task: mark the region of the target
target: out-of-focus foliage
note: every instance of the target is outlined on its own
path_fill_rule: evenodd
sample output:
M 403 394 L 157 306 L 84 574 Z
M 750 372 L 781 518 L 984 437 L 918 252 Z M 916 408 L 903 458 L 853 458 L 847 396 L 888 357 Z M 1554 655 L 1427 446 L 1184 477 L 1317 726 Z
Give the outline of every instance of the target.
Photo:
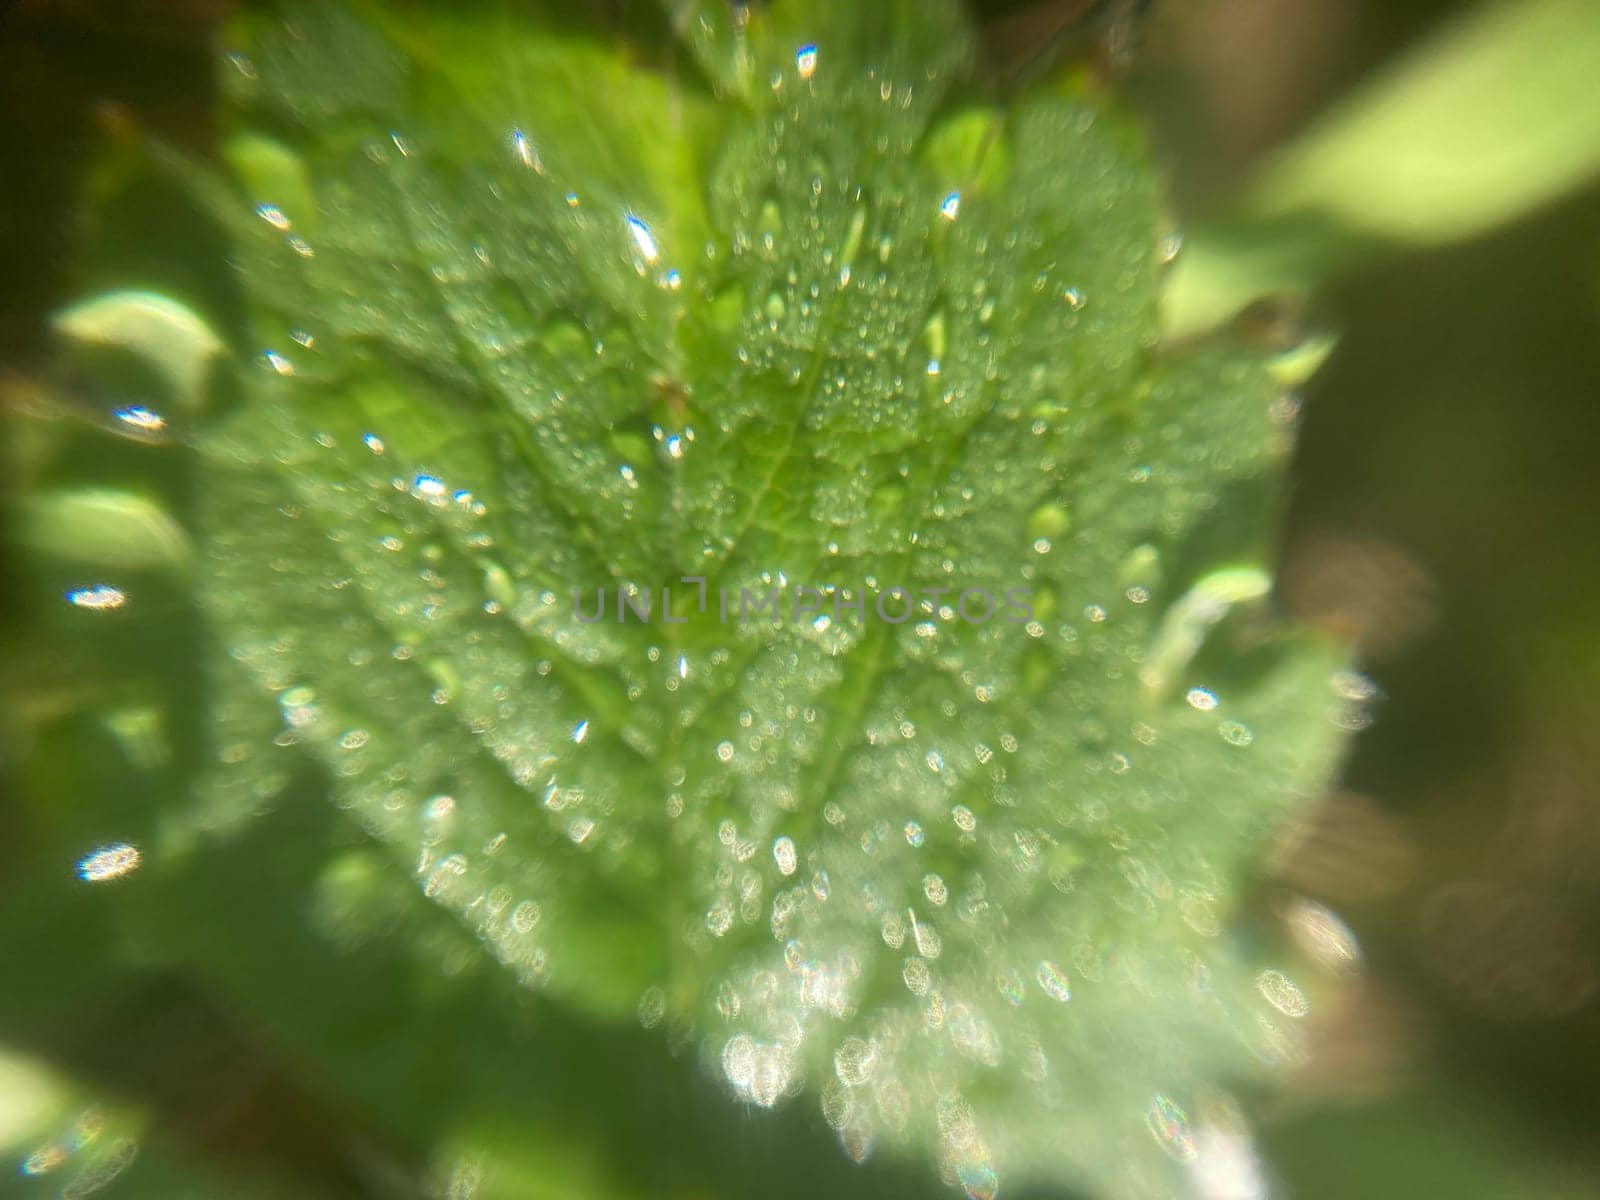
M 0 1084 L 6 1103 L 0 1110 L 0 1153 L 6 1157 L 8 1169 L 0 1193 L 22 1197 L 61 1197 L 71 1200 L 95 1194 L 112 1195 L 128 1200 L 197 1200 L 222 1194 L 248 1200 L 262 1200 L 289 1195 L 317 1197 L 320 1191 L 302 1181 L 292 1185 L 268 1171 L 200 1167 L 151 1134 L 152 1120 L 136 1106 L 106 1102 L 104 1095 L 86 1094 L 36 1062 L 14 1057 L 0 1057 Z
M 1526 3 L 1485 3 L 1362 87 L 1269 161 L 1222 224 L 1196 233 L 1163 303 L 1166 325 L 1175 334 L 1211 327 L 1266 291 L 1309 288 L 1379 252 L 1467 240 L 1553 201 L 1600 176 L 1600 106 L 1593 102 L 1594 79 L 1600 71 L 1600 9 L 1586 0 L 1530 0 Z

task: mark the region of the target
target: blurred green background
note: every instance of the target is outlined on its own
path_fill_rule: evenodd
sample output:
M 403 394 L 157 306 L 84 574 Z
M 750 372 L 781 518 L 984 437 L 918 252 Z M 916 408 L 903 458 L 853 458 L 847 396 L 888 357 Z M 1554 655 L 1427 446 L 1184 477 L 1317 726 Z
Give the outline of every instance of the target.
M 1145 116 L 1170 176 L 1173 219 L 1197 257 L 1253 240 L 1287 247 L 1261 278 L 1310 290 L 1239 317 L 1256 337 L 1293 339 L 1305 327 L 1338 335 L 1337 349 L 1304 391 L 1304 423 L 1286 516 L 1279 597 L 1287 611 L 1348 633 L 1385 697 L 1332 794 L 1284 837 L 1258 905 L 1266 922 L 1300 895 L 1323 901 L 1348 920 L 1365 949 L 1368 970 L 1318 1016 L 1312 1057 L 1257 1109 L 1269 1172 L 1281 1194 L 1318 1198 L 1600 1196 L 1600 1108 L 1592 1081 L 1600 1067 L 1600 562 L 1600 195 L 1589 160 L 1513 217 L 1460 237 L 1357 238 L 1277 220 L 1266 194 L 1320 117 L 1451 31 L 1475 6 L 1444 0 L 1202 0 L 1138 6 L 1053 2 L 980 4 L 992 69 L 1003 77 L 1027 72 L 1043 44 L 1098 60 Z M 213 0 L 16 0 L 0 12 L 0 359 L 12 403 L 46 360 L 45 315 L 78 293 L 71 267 L 91 150 L 107 128 L 130 121 L 201 152 L 209 145 L 211 35 L 231 6 Z M 79 960 L 74 971 L 6 953 L 0 1043 L 62 1060 L 78 1082 L 147 1106 L 178 1139 L 232 1162 L 292 1172 L 330 1195 L 402 1195 L 382 1146 L 351 1159 L 366 1133 L 304 1091 L 222 1006 L 173 979 L 153 975 L 82 1006 L 94 1018 L 38 1043 L 55 987 L 95 989 L 92 945 L 33 946 Z M 742 1119 L 716 1175 L 732 1195 L 761 1179 L 768 1194 L 917 1194 L 928 1182 L 880 1163 L 863 1173 L 845 1164 L 820 1128 L 793 1129 Z M 626 1078 L 658 1090 L 634 1100 L 616 1135 L 689 1156 L 719 1143 L 723 1102 L 640 1037 L 605 1044 Z M 0 1062 L 0 1146 L 46 1098 L 36 1076 Z M 569 1028 L 531 1059 L 558 1073 L 602 1044 L 595 1032 Z M 1487 111 L 1516 110 L 1539 85 L 1537 72 L 1498 80 L 1475 97 Z M 0 856 L 6 903 L 25 903 L 26 830 Z M 1548 102 L 1600 111 L 1593 86 Z M 1535 102 L 1529 144 L 1548 132 Z M 0 1195 L 24 1182 L 4 1163 Z M 585 1191 L 576 1179 L 550 1183 L 566 1195 Z

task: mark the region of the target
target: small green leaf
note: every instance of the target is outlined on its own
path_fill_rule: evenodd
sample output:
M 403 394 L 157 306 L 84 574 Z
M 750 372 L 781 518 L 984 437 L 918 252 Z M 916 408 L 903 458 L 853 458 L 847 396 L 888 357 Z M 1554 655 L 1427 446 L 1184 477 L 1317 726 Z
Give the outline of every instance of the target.
M 109 568 L 182 570 L 188 566 L 193 551 L 186 531 L 162 506 L 145 497 L 110 489 L 85 488 L 32 494 L 25 500 L 17 533 L 18 543 L 40 552 L 81 562 L 92 562 Z
M 135 291 L 115 291 L 81 302 L 55 315 L 51 324 L 65 343 L 64 353 L 69 361 L 116 362 L 116 356 L 128 356 L 138 361 L 165 384 L 173 401 L 193 411 L 202 405 L 211 369 L 225 348 L 211 326 L 188 307 L 166 297 Z

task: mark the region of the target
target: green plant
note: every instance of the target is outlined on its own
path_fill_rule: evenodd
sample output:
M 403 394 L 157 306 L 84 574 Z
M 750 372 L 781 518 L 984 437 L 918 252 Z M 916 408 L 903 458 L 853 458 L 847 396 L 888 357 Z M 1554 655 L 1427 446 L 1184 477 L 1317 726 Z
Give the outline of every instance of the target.
M 695 1193 L 748 1186 L 702 1148 L 735 1107 L 698 1122 L 670 1112 L 684 1081 L 630 1106 L 611 1082 L 676 1061 L 720 1077 L 747 1107 L 817 1107 L 851 1157 L 924 1151 L 972 1197 L 1026 1182 L 1144 1195 L 1175 1188 L 1198 1149 L 1244 1136 L 1228 1088 L 1294 1053 L 1307 999 L 1278 947 L 1236 919 L 1269 830 L 1327 779 L 1361 689 L 1336 646 L 1275 624 L 1267 607 L 1271 522 L 1303 361 L 1218 338 L 1163 344 L 1157 290 L 1171 247 L 1139 133 L 1089 81 L 1069 73 L 1002 103 L 976 81 L 965 20 L 952 4 L 795 4 L 752 10 L 685 3 L 615 39 L 564 15 L 300 6 L 238 24 L 219 162 L 203 166 L 159 146 L 122 146 L 102 174 L 97 296 L 58 318 L 68 379 L 86 407 L 36 421 L 20 533 L 72 600 L 44 622 L 77 662 L 27 661 L 30 823 L 59 855 L 24 868 L 48 906 L 4 928 L 10 950 L 39 965 L 37 996 L 14 1001 L 13 1026 L 54 1029 L 89 964 L 50 961 L 48 947 L 70 939 L 100 973 L 180 972 L 226 1002 L 296 1078 L 394 1151 L 392 1168 L 449 1194 Z M 803 621 L 659 620 L 663 588 L 696 596 L 711 595 L 823 589 Z M 655 620 L 578 622 L 568 599 L 603 588 L 650 595 Z M 959 592 L 1025 593 L 1026 620 L 964 621 Z M 901 625 L 874 618 L 876 595 L 895 586 L 950 591 Z M 207 231 L 198 253 L 149 252 L 174 211 Z M 67 860 L 99 884 L 63 887 Z M 680 1154 L 655 1121 L 703 1150 Z M 670 32 L 684 47 L 639 60 Z

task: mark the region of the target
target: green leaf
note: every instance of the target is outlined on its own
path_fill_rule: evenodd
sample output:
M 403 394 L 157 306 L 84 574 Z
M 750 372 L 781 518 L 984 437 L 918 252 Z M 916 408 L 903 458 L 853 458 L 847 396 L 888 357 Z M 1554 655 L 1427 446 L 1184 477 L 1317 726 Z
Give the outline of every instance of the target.
M 238 393 L 197 435 L 192 503 L 205 701 L 189 801 L 159 804 L 141 871 L 176 887 L 211 839 L 320 790 L 373 844 L 323 862 L 311 842 L 282 840 L 284 878 L 310 878 L 328 936 L 360 943 L 393 910 L 392 881 L 409 876 L 515 978 L 589 1021 L 647 1026 L 755 1106 L 816 1105 L 852 1157 L 917 1148 L 972 1197 L 1033 1179 L 1135 1193 L 1172 1186 L 1230 1079 L 1293 1054 L 1305 993 L 1232 924 L 1273 821 L 1325 781 L 1340 743 L 1339 649 L 1275 627 L 1263 606 L 1271 513 L 1293 411 L 1259 356 L 1226 344 L 1157 351 L 1158 196 L 1137 130 L 1099 98 L 1064 82 L 995 108 L 975 98 L 969 35 L 954 4 L 776 5 L 725 24 L 713 6 L 678 5 L 667 15 L 694 57 L 642 64 L 630 44 L 567 20 L 403 6 L 366 20 L 321 4 L 246 20 L 223 70 L 232 82 L 223 175 L 164 156 L 226 233 L 250 332 L 235 357 Z M 287 1023 L 317 1023 L 317 993 L 280 979 L 265 929 L 236 947 L 185 935 L 173 950 Z M 441 1138 L 438 1121 L 405 1122 L 380 1054 L 334 1056 L 335 1037 L 304 1033 L 344 1088 L 415 1139 Z M 546 1151 L 487 1134 L 475 1151 L 514 1177 Z M 598 1178 L 583 1151 L 555 1172 L 567 1192 Z M 419 994 L 406 1037 L 435 1028 Z M 189 905 L 148 908 L 150 932 Z M 115 619 L 142 620 L 136 594 Z
M 129 368 L 154 376 L 161 399 L 185 409 L 198 408 L 205 393 L 212 362 L 226 349 L 213 331 L 190 309 L 175 300 L 133 291 L 115 291 L 75 305 L 53 317 L 52 325 L 64 344 L 64 357 L 93 374 L 97 365 L 107 377 L 116 371 L 126 386 Z
M 1266 291 L 1309 288 L 1371 256 L 1406 246 L 1438 246 L 1478 236 L 1577 191 L 1600 175 L 1600 108 L 1591 102 L 1593 80 L 1600 67 L 1600 10 L 1586 0 L 1531 0 L 1525 3 L 1484 2 L 1342 102 L 1271 160 L 1245 191 L 1224 226 L 1196 231 L 1163 302 L 1170 333 L 1186 334 L 1214 326 Z
M 149 567 L 184 568 L 192 552 L 185 532 L 163 508 L 144 497 L 109 489 L 88 488 L 70 491 L 42 492 L 29 497 L 24 505 L 18 532 L 18 543 L 40 551 L 96 562 L 107 567 L 140 569 Z
M 1405 242 L 1434 245 L 1472 237 L 1591 181 L 1600 169 L 1600 114 L 1589 100 L 1595 71 L 1600 68 L 1600 14 L 1582 0 L 1538 0 L 1524 4 L 1484 4 L 1341 106 L 1273 164 L 1255 187 L 1251 207 L 1266 217 L 1315 207 L 1348 227 Z

